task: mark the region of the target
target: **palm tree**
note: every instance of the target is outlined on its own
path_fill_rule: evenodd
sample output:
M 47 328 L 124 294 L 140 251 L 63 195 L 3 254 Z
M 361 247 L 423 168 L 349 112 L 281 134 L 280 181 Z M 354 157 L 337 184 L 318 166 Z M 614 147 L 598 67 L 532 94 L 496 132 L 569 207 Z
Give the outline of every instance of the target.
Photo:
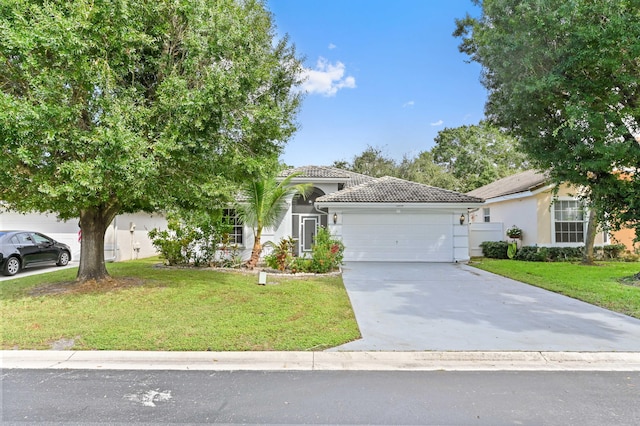
M 254 234 L 254 242 L 251 256 L 245 265 L 249 268 L 254 268 L 258 262 L 262 248 L 261 243 L 261 236 L 263 228 L 275 226 L 280 218 L 286 206 L 286 198 L 300 193 L 304 198 L 312 188 L 312 184 L 300 184 L 292 185 L 291 181 L 300 174 L 293 173 L 282 180 L 278 182 L 275 176 L 265 176 L 261 179 L 246 183 L 242 191 L 244 198 L 238 208 L 239 216 L 243 223 L 253 228 Z

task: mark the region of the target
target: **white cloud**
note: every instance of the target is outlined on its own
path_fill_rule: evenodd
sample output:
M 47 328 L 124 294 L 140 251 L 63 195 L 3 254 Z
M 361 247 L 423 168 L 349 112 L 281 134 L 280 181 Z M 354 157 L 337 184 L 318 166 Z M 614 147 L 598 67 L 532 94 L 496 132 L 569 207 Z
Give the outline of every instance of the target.
M 328 97 L 335 96 L 338 90 L 345 88 L 356 88 L 355 78 L 351 76 L 345 76 L 345 65 L 339 61 L 334 64 L 332 64 L 324 58 L 320 57 L 317 62 L 315 69 L 305 69 L 302 74 L 304 81 L 302 85 L 302 90 L 310 94 L 321 94 Z
M 431 126 L 440 126 L 444 123 L 443 120 L 437 120 L 439 121 L 430 123 Z
M 403 108 L 412 107 L 415 105 L 415 101 L 411 100 L 412 101 L 409 101 L 403 104 Z
M 332 50 L 338 47 L 335 44 L 331 43 L 328 45 L 328 47 L 331 51 Z

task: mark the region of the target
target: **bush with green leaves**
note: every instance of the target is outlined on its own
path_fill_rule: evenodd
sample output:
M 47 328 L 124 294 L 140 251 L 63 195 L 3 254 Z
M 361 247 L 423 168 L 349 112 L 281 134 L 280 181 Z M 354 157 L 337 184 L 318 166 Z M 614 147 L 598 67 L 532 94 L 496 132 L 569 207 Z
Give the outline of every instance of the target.
M 239 261 L 239 247 L 229 241 L 229 234 L 232 228 L 227 219 L 223 217 L 222 210 L 212 212 L 201 212 L 195 213 L 191 212 L 171 213 L 167 216 L 168 225 L 166 230 L 152 229 L 149 234 L 153 244 L 168 265 L 223 266 L 236 266 Z
M 315 241 L 312 247 L 311 270 L 316 273 L 326 273 L 338 269 L 341 264 L 342 264 L 344 252 L 344 246 L 341 241 L 332 237 L 329 231 L 325 227 L 320 227 L 316 235 Z
M 508 252 L 508 243 L 503 241 L 483 241 L 480 245 L 484 257 L 490 258 L 501 259 L 507 259 L 508 257 L 507 250 Z
M 524 246 L 518 249 L 514 252 L 513 248 L 509 251 L 510 244 L 503 241 L 486 241 L 480 244 L 483 252 L 483 256 L 489 258 L 504 259 L 511 258 L 524 261 L 551 262 L 580 261 L 583 256 L 584 246 L 574 247 L 552 247 Z M 626 247 L 621 244 L 604 245 L 594 248 L 599 258 L 605 260 L 621 260 L 628 261 L 625 253 Z M 632 255 L 629 259 L 633 259 Z
M 300 273 L 304 272 L 315 273 L 325 273 L 337 270 L 343 261 L 344 247 L 343 243 L 339 240 L 332 237 L 329 231 L 325 227 L 320 227 L 316 235 L 314 243 L 312 247 L 311 257 L 299 257 L 295 255 L 295 241 L 290 237 L 281 239 L 279 243 L 275 245 L 273 251 L 268 255 L 264 259 L 268 267 L 282 271 L 290 271 L 293 273 Z
M 291 236 L 286 238 L 282 238 L 275 246 L 272 252 L 264 257 L 264 260 L 268 267 L 282 271 L 289 269 L 294 258 L 295 241 Z

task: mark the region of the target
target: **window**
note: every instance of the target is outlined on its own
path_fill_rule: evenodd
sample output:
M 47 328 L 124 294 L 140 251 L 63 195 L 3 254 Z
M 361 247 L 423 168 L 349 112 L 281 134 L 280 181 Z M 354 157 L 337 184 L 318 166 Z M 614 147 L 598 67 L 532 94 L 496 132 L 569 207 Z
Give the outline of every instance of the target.
M 232 227 L 229 233 L 229 243 L 234 244 L 243 245 L 243 225 L 235 209 L 224 209 L 223 214 L 223 220 Z
M 574 200 L 559 200 L 554 203 L 554 230 L 556 243 L 583 243 L 586 226 L 585 221 L 585 216 L 584 207 L 581 202 Z
M 490 208 L 483 208 L 483 221 L 486 222 L 490 222 Z

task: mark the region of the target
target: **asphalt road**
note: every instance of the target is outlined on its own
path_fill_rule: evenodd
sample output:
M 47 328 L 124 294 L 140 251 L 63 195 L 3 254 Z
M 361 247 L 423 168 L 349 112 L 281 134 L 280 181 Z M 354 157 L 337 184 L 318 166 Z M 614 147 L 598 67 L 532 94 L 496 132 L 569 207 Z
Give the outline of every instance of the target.
M 2 373 L 2 425 L 21 424 L 196 424 L 211 423 L 234 424 L 331 424 L 484 425 L 640 425 L 640 372 L 383 372 L 349 371 L 278 372 L 242 371 L 230 372 L 178 371 L 17 370 L 5 369 Z

